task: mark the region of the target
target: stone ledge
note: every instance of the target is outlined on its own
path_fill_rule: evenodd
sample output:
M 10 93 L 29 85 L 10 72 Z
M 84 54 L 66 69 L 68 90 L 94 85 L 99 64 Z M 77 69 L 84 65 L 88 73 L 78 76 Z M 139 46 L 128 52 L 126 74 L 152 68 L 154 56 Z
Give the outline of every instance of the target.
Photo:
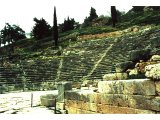
M 155 89 L 156 89 L 154 81 L 152 81 L 148 79 L 137 79 L 133 80 L 126 80 L 110 81 L 100 81 L 98 84 L 98 89 L 100 93 L 113 94 L 121 94 L 138 95 L 156 95 Z

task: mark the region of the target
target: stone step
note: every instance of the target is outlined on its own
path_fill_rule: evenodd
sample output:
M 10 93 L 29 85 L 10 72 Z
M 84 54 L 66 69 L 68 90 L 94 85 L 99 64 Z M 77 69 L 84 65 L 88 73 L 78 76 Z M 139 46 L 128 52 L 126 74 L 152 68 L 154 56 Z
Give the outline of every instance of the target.
M 138 95 L 156 95 L 156 89 L 154 81 L 148 80 L 150 79 L 133 79 L 131 80 L 125 80 L 109 81 L 100 81 L 98 84 L 98 88 L 100 93 L 115 94 L 121 94 Z

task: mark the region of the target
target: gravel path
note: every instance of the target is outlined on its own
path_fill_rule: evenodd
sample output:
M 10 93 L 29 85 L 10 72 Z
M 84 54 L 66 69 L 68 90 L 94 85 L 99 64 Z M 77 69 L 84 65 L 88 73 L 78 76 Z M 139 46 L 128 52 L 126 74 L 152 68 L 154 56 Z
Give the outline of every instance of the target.
M 40 96 L 42 95 L 49 94 L 53 94 L 57 95 L 58 94 L 58 90 L 53 90 L 55 91 L 41 91 L 27 92 L 11 93 L 4 94 L 0 94 L 0 114 L 27 114 L 25 113 L 29 114 L 33 114 L 31 113 L 36 114 L 34 113 L 40 114 L 42 112 L 44 114 L 53 114 L 54 112 L 55 111 L 42 106 L 40 106 Z M 31 94 L 33 94 L 33 107 L 31 107 Z

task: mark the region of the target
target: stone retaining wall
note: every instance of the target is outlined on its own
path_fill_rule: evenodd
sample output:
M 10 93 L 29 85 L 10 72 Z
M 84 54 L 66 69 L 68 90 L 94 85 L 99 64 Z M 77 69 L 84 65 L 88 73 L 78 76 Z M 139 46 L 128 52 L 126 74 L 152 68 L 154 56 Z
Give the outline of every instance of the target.
M 160 110 L 160 103 L 159 86 L 159 82 L 148 79 L 133 79 L 135 80 L 130 80 L 104 81 L 100 81 L 98 84 L 98 92 L 94 92 L 91 90 L 81 90 L 67 91 L 65 94 L 65 107 L 69 114 L 99 114 L 97 113 L 104 114 L 159 114 Z

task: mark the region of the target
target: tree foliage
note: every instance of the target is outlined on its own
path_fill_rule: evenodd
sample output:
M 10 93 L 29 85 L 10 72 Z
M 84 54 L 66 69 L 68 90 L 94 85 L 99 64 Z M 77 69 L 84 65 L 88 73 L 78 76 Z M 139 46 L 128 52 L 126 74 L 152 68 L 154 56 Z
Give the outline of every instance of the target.
M 54 12 L 53 25 L 53 36 L 55 44 L 55 46 L 58 46 L 58 31 L 57 20 L 56 11 L 56 7 L 54 7 Z
M 132 6 L 133 8 L 131 9 L 135 12 L 143 12 L 146 7 L 155 11 L 159 11 L 160 10 L 160 6 Z
M 23 39 L 26 38 L 25 33 L 26 32 L 19 27 L 20 26 L 15 25 L 11 25 L 8 23 L 6 23 L 5 27 L 0 31 L 1 35 L 0 34 L 1 39 L 0 37 L 1 42 L 0 43 L 3 44 L 7 44 L 5 43 L 11 44 L 15 42 L 21 40 L 19 39 Z
M 143 11 L 143 10 L 145 6 L 132 6 L 133 8 L 131 9 L 135 12 L 138 12 Z
M 41 19 L 34 18 L 33 21 L 34 19 L 35 24 L 31 32 L 31 36 L 37 39 L 41 39 L 46 37 L 51 36 L 52 30 L 51 31 L 51 26 L 47 23 L 45 19 L 41 18 Z
M 98 18 L 98 16 L 95 9 L 92 7 L 91 6 L 90 12 L 90 16 L 85 18 L 84 20 L 83 27 L 86 27 L 91 26 L 93 20 L 97 18 Z
M 71 18 L 71 20 L 68 16 L 67 20 L 64 20 L 64 23 L 62 25 L 62 32 L 63 32 L 67 31 L 75 29 L 74 28 L 75 22 L 74 18 Z
M 91 23 L 95 18 L 98 18 L 98 16 L 95 9 L 92 7 L 91 6 L 90 15 L 88 18 Z
M 113 27 L 115 27 L 117 20 L 117 14 L 116 7 L 115 6 L 111 6 L 111 14 Z

